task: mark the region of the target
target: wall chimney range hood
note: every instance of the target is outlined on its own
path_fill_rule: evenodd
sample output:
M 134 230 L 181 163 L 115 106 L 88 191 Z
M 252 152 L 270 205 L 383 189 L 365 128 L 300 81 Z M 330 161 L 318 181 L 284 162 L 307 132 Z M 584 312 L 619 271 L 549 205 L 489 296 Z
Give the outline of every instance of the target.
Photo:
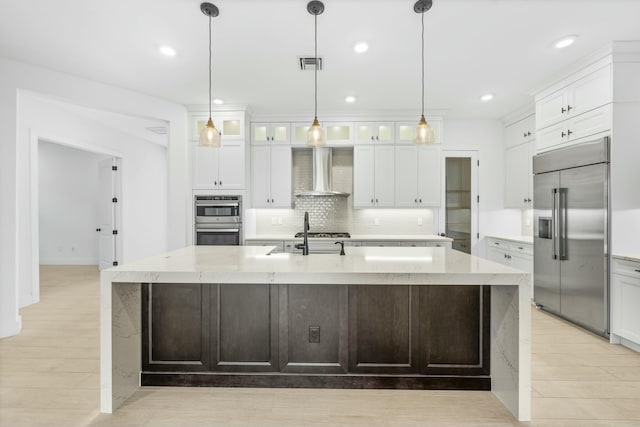
M 309 191 L 305 191 L 295 194 L 296 197 L 328 197 L 333 196 L 348 197 L 349 193 L 334 191 L 332 187 L 332 149 L 327 147 L 317 148 L 313 148 L 312 160 L 313 172 L 313 189 Z

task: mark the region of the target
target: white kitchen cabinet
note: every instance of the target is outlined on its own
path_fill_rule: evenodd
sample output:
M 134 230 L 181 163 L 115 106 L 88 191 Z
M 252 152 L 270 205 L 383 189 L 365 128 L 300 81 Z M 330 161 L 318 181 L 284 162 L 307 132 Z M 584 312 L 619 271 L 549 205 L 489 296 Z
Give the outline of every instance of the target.
M 394 122 L 354 122 L 355 134 L 355 144 L 370 144 L 374 143 L 391 144 L 395 142 L 395 126 Z
M 402 208 L 425 207 L 440 206 L 441 196 L 440 157 L 440 147 L 405 145 L 397 145 L 395 149 L 395 207 Z
M 354 137 L 353 134 L 353 122 L 320 122 L 325 134 L 326 147 L 348 147 L 353 146 Z M 306 146 L 308 128 L 309 129 L 312 122 L 295 122 L 291 124 L 291 145 L 296 146 Z
M 518 208 L 531 209 L 533 206 L 532 202 L 533 192 L 532 158 L 535 150 L 535 142 L 530 142 L 506 149 L 505 152 L 505 208 Z
M 223 138 L 221 144 L 221 148 L 202 147 L 198 146 L 196 141 L 193 144 L 193 181 L 192 185 L 194 189 L 213 189 L 217 190 L 236 189 L 243 189 L 245 185 L 244 181 L 245 177 L 244 172 L 245 168 L 244 159 L 244 141 Z
M 354 208 L 388 208 L 394 206 L 395 199 L 394 195 L 395 187 L 394 171 L 395 167 L 394 158 L 395 153 L 393 145 L 381 145 L 377 146 L 369 145 L 358 145 L 354 147 L 353 194 Z
M 396 144 L 413 144 L 416 134 L 416 130 L 419 120 L 419 116 L 417 116 L 415 121 L 409 122 L 410 121 L 395 122 L 396 138 Z M 425 117 L 430 126 L 434 129 L 435 137 L 435 144 L 441 144 L 443 140 L 443 122 L 441 117 Z
M 535 140 L 535 115 L 532 114 L 505 127 L 504 135 L 505 147 L 506 149 Z
M 582 114 L 569 118 L 564 121 L 538 131 L 536 137 L 536 147 L 538 152 L 573 145 L 584 139 L 610 130 L 612 126 L 612 110 L 611 103 Z
M 637 346 L 640 344 L 640 262 L 613 258 L 612 263 L 611 306 L 611 332 L 616 335 L 626 340 L 630 341 Z
M 591 73 L 578 78 L 570 77 L 558 83 L 559 89 L 536 100 L 536 129 L 539 130 L 559 122 L 582 114 L 609 103 L 612 101 L 611 66 L 607 65 Z
M 284 247 L 284 242 L 280 240 L 246 240 L 245 243 L 246 246 L 273 246 L 276 248 L 270 252 L 272 253 L 280 253 L 285 252 Z
M 487 238 L 487 259 L 504 265 L 524 271 L 530 274 L 531 284 L 533 283 L 533 245 L 528 243 L 505 240 L 494 238 Z M 533 301 L 533 286 L 531 286 L 531 298 Z
M 281 144 L 286 145 L 290 144 L 290 123 L 251 123 L 251 142 L 253 145 L 266 144 Z
M 252 194 L 252 207 L 257 208 L 291 208 L 291 190 L 292 158 L 291 149 L 288 145 L 276 146 L 258 145 L 251 147 L 251 172 Z
M 212 119 L 215 126 L 221 134 L 222 139 L 227 141 L 236 140 L 244 140 L 244 129 L 245 125 L 244 116 L 244 112 L 212 112 Z M 207 114 L 200 113 L 191 115 L 192 124 L 191 127 L 191 141 L 197 141 L 202 130 L 208 121 L 209 115 Z

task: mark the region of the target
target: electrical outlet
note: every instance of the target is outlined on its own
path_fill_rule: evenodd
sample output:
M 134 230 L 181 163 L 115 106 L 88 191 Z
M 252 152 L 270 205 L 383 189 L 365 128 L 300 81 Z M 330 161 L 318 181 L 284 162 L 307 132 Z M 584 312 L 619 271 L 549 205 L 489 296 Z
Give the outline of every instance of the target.
M 320 343 L 320 326 L 309 326 L 309 342 L 312 343 Z
M 379 218 L 375 217 L 374 220 L 374 225 L 379 226 L 380 224 Z
M 273 216 L 271 218 L 271 223 L 272 225 L 276 225 L 277 221 L 276 223 L 276 218 L 277 217 Z
M 423 221 L 422 217 L 418 217 L 417 220 L 417 225 L 421 226 L 423 225 Z
M 278 225 L 282 225 L 283 224 L 283 220 L 281 216 L 279 216 L 277 221 L 278 223 Z

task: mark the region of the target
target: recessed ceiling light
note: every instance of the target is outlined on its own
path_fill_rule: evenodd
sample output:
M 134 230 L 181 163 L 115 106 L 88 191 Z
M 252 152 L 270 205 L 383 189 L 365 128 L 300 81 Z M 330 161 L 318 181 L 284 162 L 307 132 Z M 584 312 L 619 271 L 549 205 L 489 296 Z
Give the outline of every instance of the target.
M 358 53 L 362 53 L 367 51 L 368 49 L 368 44 L 364 42 L 359 42 L 354 45 L 354 51 Z
M 481 100 L 482 101 L 488 101 L 493 99 L 493 94 L 489 93 L 484 95 L 480 98 Z
M 348 96 L 345 98 L 345 102 L 350 103 L 354 103 L 356 99 L 354 96 Z
M 159 49 L 162 54 L 172 57 L 176 55 L 176 51 L 172 47 L 165 45 L 164 45 L 159 48 Z
M 225 103 L 224 102 L 222 99 L 213 99 L 213 101 L 212 102 L 217 105 L 221 105 Z
M 554 47 L 555 45 L 555 48 L 561 49 L 569 46 L 573 44 L 577 37 L 576 35 L 570 35 L 562 38 L 555 42 Z

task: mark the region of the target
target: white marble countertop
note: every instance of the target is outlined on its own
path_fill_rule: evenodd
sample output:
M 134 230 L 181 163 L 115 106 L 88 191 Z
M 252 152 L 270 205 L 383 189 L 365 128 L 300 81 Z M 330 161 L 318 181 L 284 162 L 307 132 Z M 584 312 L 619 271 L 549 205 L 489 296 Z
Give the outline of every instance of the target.
M 299 254 L 280 253 L 268 254 L 275 247 L 267 246 L 191 246 L 174 251 L 105 270 L 102 275 L 108 275 L 111 282 L 200 283 L 233 283 L 344 284 L 458 284 L 517 285 L 526 279 L 527 275 L 521 271 L 443 247 L 345 247 L 346 255 L 330 254 L 314 254 L 303 256 Z
M 426 234 L 422 235 L 391 235 L 387 234 L 383 235 L 356 234 L 352 234 L 350 238 L 313 238 L 319 240 L 325 240 L 364 241 L 424 241 L 447 242 L 453 241 L 453 239 L 436 235 L 430 235 Z M 295 238 L 293 234 L 274 234 L 256 235 L 248 237 L 245 237 L 245 241 L 261 240 L 300 240 L 303 238 Z
M 629 261 L 636 262 L 640 263 L 640 254 L 613 254 L 612 257 L 613 258 Z
M 533 244 L 533 236 L 513 235 L 486 235 L 487 238 L 491 238 L 509 241 L 513 242 L 529 244 Z

